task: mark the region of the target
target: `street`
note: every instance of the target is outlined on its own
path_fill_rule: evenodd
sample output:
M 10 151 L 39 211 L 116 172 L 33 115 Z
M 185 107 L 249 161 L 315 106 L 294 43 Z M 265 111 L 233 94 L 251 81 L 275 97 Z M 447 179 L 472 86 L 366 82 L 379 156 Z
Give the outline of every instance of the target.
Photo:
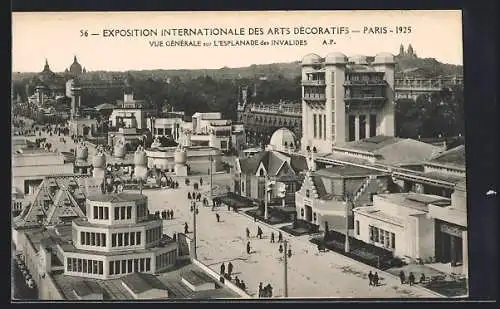
M 233 275 L 244 281 L 251 296 L 257 297 L 258 286 L 261 281 L 265 287 L 269 282 L 273 288 L 273 297 L 284 297 L 284 267 L 278 243 L 270 244 L 270 234 L 273 230 L 277 241 L 277 231 L 261 223 L 256 223 L 245 215 L 228 210 L 224 205 L 212 212 L 211 207 L 205 207 L 198 203 L 199 213 L 197 219 L 198 259 L 216 271 L 220 272 L 220 264 L 231 261 L 234 267 Z M 308 236 L 296 237 L 287 237 L 291 246 L 292 256 L 288 260 L 288 297 L 374 298 L 437 297 L 428 291 L 418 287 L 401 286 L 398 279 L 378 272 L 382 282 L 377 288 L 368 285 L 367 272 L 376 270 L 340 255 L 330 252 L 318 253 L 316 246 L 308 242 Z M 179 189 L 149 190 L 142 191 L 149 197 L 149 209 L 152 214 L 155 210 L 174 209 L 174 220 L 164 220 L 164 233 L 169 235 L 184 231 L 184 223 L 187 222 L 189 227 L 189 237 L 193 237 L 193 214 L 190 210 L 190 202 L 187 198 L 187 192 L 193 191 L 192 186 L 186 187 L 183 182 Z M 223 174 L 214 176 L 214 186 L 223 186 L 228 183 L 229 175 Z M 247 256 L 245 228 L 250 228 L 252 253 Z M 257 226 L 261 227 L 264 233 L 264 239 L 256 239 Z M 204 185 L 200 188 L 207 193 L 209 185 L 208 177 L 204 177 Z M 220 223 L 216 219 L 215 212 L 220 213 Z M 191 179 L 197 182 L 199 178 Z

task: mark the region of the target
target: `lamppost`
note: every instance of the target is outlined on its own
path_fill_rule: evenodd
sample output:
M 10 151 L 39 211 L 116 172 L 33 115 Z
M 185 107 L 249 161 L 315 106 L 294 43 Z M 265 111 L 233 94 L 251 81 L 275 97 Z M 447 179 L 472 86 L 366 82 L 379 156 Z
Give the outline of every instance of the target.
M 194 251 L 194 258 L 197 259 L 197 229 L 196 218 L 199 211 L 197 203 L 193 200 L 192 202 L 191 200 L 191 205 L 190 210 L 193 214 L 193 233 Z
M 209 169 L 210 177 L 210 194 L 209 192 L 210 201 L 212 201 L 213 193 L 213 170 L 212 172 L 213 164 L 213 159 L 212 154 L 209 154 L 209 159 L 210 165 Z
M 287 298 L 288 296 L 288 269 L 287 271 L 288 265 L 287 267 L 288 262 L 288 258 L 291 258 L 292 254 L 291 248 L 289 247 L 288 246 L 288 240 L 284 240 L 283 245 L 281 243 L 279 247 L 279 252 L 283 254 L 284 264 L 284 297 Z

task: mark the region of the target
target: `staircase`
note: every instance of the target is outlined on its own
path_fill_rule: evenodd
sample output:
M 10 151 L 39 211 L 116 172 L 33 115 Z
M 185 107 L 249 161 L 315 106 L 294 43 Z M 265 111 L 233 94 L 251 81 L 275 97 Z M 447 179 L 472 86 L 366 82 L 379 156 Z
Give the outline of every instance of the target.
M 364 181 L 362 185 L 356 192 L 354 195 L 353 200 L 353 202 L 356 202 L 365 192 L 368 187 L 372 182 L 377 180 L 377 177 L 373 175 L 369 175 Z

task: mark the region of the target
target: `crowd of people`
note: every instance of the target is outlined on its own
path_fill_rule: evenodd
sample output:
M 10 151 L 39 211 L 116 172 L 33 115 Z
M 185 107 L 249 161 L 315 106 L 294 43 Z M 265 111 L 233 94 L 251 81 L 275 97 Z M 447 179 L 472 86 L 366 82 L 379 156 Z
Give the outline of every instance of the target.
M 174 211 L 171 209 L 167 210 L 162 210 L 161 212 L 157 210 L 156 212 L 155 210 L 155 218 L 157 219 L 161 218 L 163 220 L 172 220 L 174 217 Z

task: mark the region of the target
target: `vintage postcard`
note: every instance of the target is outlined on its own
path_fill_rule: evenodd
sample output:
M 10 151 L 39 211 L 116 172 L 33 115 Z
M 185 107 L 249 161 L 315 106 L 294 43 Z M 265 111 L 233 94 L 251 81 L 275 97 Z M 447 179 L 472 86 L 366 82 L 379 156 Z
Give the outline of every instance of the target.
M 237 11 L 227 12 L 28 12 L 12 13 L 12 299 L 19 301 L 56 300 L 95 300 L 110 301 L 206 299 L 363 298 L 451 298 L 468 296 L 468 246 L 463 81 L 462 16 L 460 11 Z

